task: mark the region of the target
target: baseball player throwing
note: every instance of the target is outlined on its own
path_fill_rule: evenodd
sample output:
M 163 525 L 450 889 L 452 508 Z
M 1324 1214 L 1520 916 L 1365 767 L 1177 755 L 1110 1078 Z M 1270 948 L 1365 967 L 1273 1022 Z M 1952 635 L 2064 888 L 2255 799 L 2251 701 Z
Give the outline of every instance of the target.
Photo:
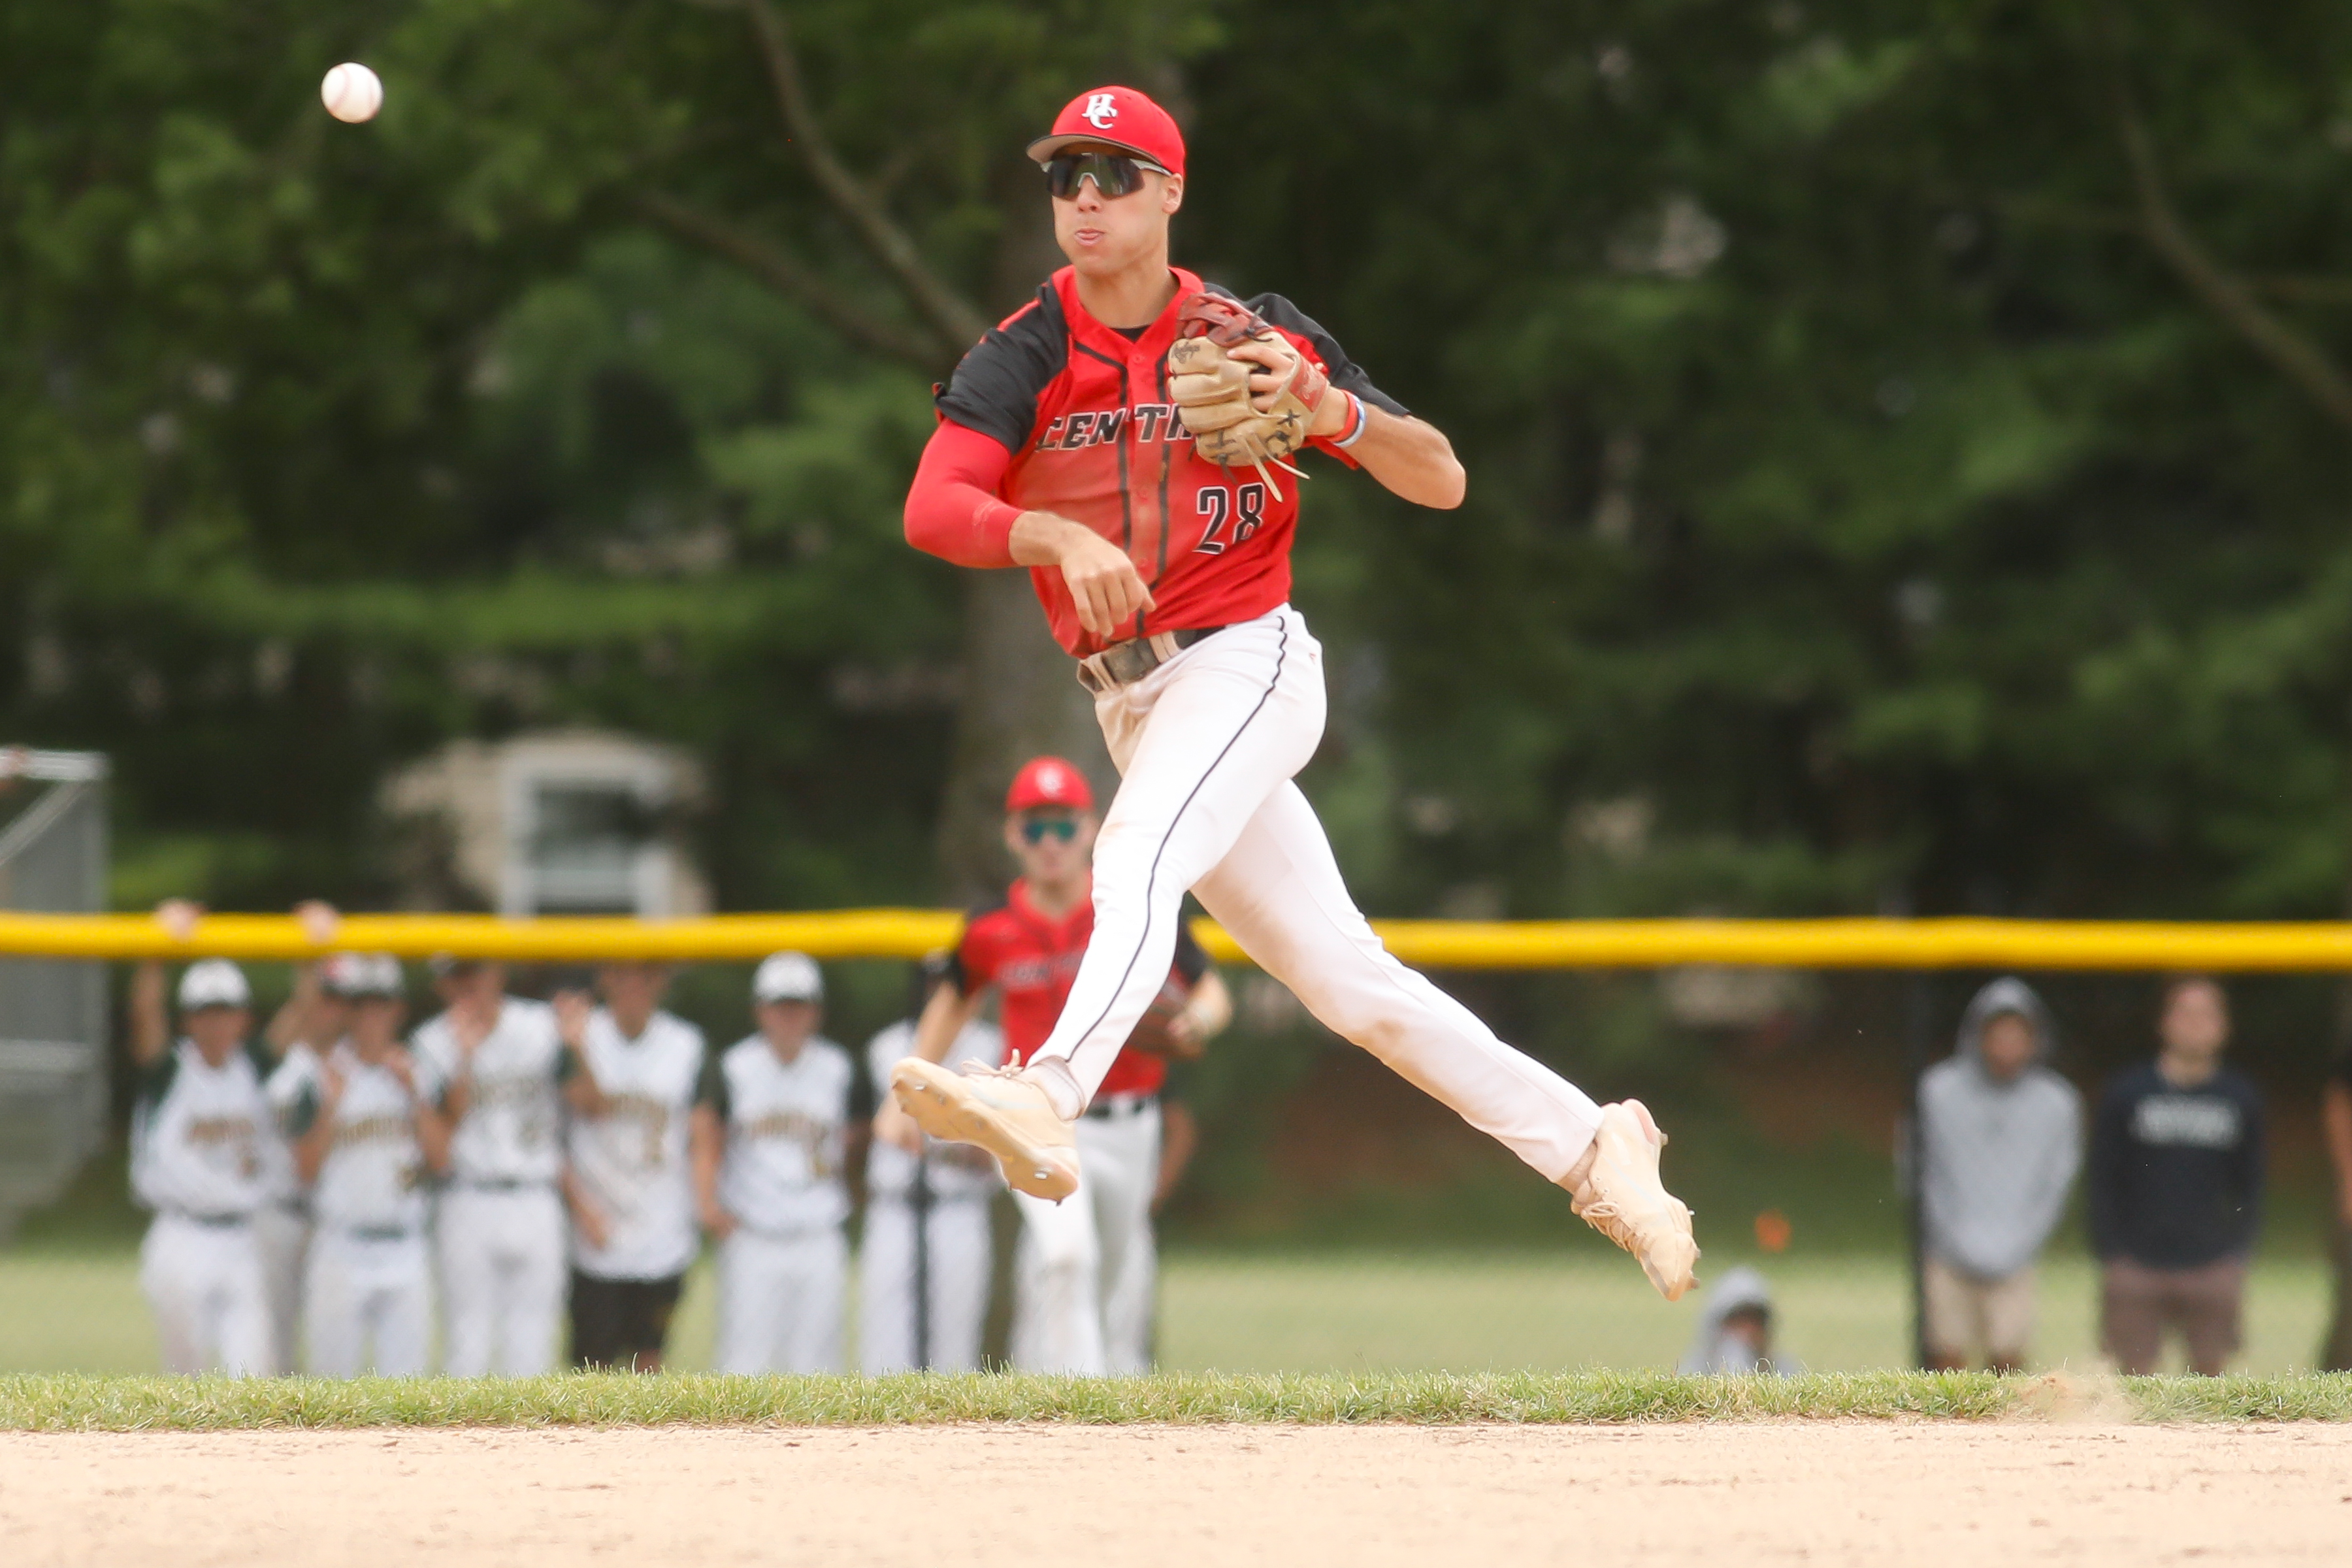
M 1068 1196 L 1080 1183 L 1074 1129 L 1170 971 L 1187 889 L 1326 1026 L 1376 1055 L 1570 1193 L 1574 1210 L 1633 1255 L 1669 1300 L 1691 1287 L 1696 1256 L 1687 1210 L 1659 1181 L 1660 1131 L 1638 1101 L 1604 1106 L 1497 1038 L 1473 1014 L 1389 955 L 1351 901 L 1318 819 L 1292 778 L 1315 752 L 1326 717 L 1319 647 L 1288 598 L 1299 486 L 1284 459 L 1312 445 L 1413 502 L 1448 510 L 1461 502 L 1465 477 L 1444 435 L 1381 392 L 1322 328 L 1277 294 L 1242 302 L 1169 263 L 1169 226 L 1184 195 L 1184 144 L 1172 119 L 1141 92 L 1109 86 L 1079 95 L 1028 152 L 1045 170 L 1058 243 L 1071 263 L 968 353 L 938 400 L 940 418 L 906 503 L 906 534 L 916 547 L 971 568 L 1029 567 L 1055 637 L 1074 655 L 1122 780 L 1095 849 L 1093 938 L 1051 1036 L 1021 1069 L 967 1076 L 913 1057 L 893 1077 L 897 1096 L 927 1131 L 988 1148 L 1015 1188 L 1046 1199 Z
M 1156 1263 L 1150 1212 L 1160 1165 L 1160 1089 L 1167 1076 L 1166 1056 L 1129 1043 L 1116 1058 L 1075 1130 L 1082 1176 L 1070 1203 L 1024 1194 L 1012 1359 L 1025 1370 L 1087 1373 L 1140 1372 L 1148 1366 Z M 1095 921 L 1087 861 L 1098 829 L 1091 788 L 1076 768 L 1060 758 L 1042 757 L 1024 766 L 1007 793 L 1005 839 L 1024 871 L 1002 903 L 971 917 L 953 955 L 949 984 L 934 992 L 920 1019 L 912 1054 L 924 1060 L 940 1059 L 992 988 L 999 993 L 1009 1060 L 1018 1066 L 1047 1040 L 1081 966 Z M 1163 976 L 1179 1005 L 1154 1030 L 1172 1048 L 1193 1052 L 1230 1017 L 1230 1001 L 1202 951 L 1180 927 L 1171 969 Z M 880 1117 L 877 1132 L 903 1147 L 919 1135 L 904 1111 Z
M 436 959 L 436 979 L 446 1009 L 416 1029 L 412 1045 L 441 1087 L 442 1109 L 451 1122 L 451 1182 L 440 1199 L 436 1231 L 445 1309 L 445 1370 L 455 1376 L 543 1374 L 554 1367 L 567 1284 L 565 1218 L 557 1184 L 562 1163 L 558 1073 L 564 1050 L 551 1005 L 507 994 L 505 967 L 496 963 Z
M 139 1080 L 131 1123 L 131 1181 L 135 1196 L 156 1214 L 142 1246 L 140 1280 L 154 1313 L 166 1369 L 181 1374 L 216 1370 L 242 1376 L 268 1373 L 273 1366 L 272 1326 L 252 1221 L 270 1195 L 270 1114 L 262 1087 L 268 1061 L 248 1041 L 250 994 L 242 971 L 226 960 L 193 963 L 182 973 L 177 999 L 184 1035 L 173 1042 L 163 1023 L 162 965 L 143 963 L 133 979 L 131 1047 Z
M 692 1118 L 692 1152 L 701 1226 L 719 1242 L 717 1371 L 733 1373 L 841 1371 L 846 1255 L 843 1227 L 849 1207 L 843 1166 L 853 1067 L 841 1047 L 814 1034 L 822 1016 L 823 982 L 817 964 L 804 953 L 772 953 L 756 970 L 752 986 L 757 1031 L 712 1059 L 704 1069 Z

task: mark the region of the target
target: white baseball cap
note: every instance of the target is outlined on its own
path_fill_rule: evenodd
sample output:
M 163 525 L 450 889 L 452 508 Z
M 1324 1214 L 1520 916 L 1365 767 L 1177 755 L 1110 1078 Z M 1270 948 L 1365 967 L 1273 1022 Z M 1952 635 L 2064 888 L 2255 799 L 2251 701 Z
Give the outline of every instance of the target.
M 781 952 L 771 955 L 761 963 L 753 978 L 752 992 L 756 1004 L 793 1001 L 816 1003 L 824 999 L 824 985 L 820 968 L 811 957 L 799 952 Z
M 321 985 L 330 994 L 351 1000 L 371 997 L 399 997 L 404 994 L 404 983 L 399 960 L 390 953 L 341 952 L 330 955 L 322 963 Z
M 179 1008 L 185 1013 L 211 1007 L 249 1007 L 251 995 L 247 981 L 237 964 L 226 959 L 215 958 L 194 963 L 182 973 L 177 993 Z

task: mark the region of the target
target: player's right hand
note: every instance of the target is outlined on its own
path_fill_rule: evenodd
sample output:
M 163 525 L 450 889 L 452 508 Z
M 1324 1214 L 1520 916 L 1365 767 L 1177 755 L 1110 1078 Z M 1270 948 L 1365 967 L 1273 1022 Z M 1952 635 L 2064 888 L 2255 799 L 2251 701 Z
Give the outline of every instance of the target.
M 1126 552 L 1085 526 L 1049 513 L 1024 513 L 1023 523 L 1034 522 L 1047 532 L 1043 544 L 1060 571 L 1070 592 L 1082 626 L 1092 636 L 1108 638 L 1121 623 L 1155 607 L 1153 597 Z

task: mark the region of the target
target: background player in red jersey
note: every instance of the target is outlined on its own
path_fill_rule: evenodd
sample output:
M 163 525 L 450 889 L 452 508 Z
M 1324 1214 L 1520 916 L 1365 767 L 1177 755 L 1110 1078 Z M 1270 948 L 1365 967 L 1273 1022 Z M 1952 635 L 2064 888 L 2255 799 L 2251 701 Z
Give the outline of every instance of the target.
M 1162 973 L 1164 1000 L 1145 1027 L 1156 1049 L 1131 1041 L 1114 1058 L 1075 1131 L 1083 1175 L 1071 1202 L 1058 1203 L 1024 1194 L 1012 1352 L 1024 1370 L 1087 1373 L 1139 1372 L 1148 1369 L 1156 1267 L 1150 1212 L 1160 1176 L 1160 1089 L 1167 1076 L 1167 1054 L 1196 1055 L 1232 1017 L 1231 997 L 1196 943 L 1180 929 L 1171 969 Z M 1024 870 L 1002 903 L 973 914 L 954 952 L 948 976 L 922 1011 L 912 1049 L 922 1059 L 941 1060 L 992 987 L 999 994 L 1007 1061 L 1018 1068 L 1051 1034 L 1087 951 L 1094 922 L 1089 860 L 1098 827 L 1091 788 L 1074 764 L 1043 756 L 1024 766 L 1007 794 L 1006 843 Z M 920 1135 L 905 1111 L 886 1104 L 877 1133 L 911 1149 Z
M 1666 1193 L 1656 1173 L 1663 1136 L 1638 1101 L 1603 1108 L 1549 1069 L 1499 1041 L 1474 1015 L 1389 954 L 1351 901 L 1314 812 L 1293 781 L 1320 742 L 1326 710 L 1319 647 L 1287 599 L 1299 487 L 1202 460 L 1175 414 L 1166 367 L 1182 304 L 1205 285 L 1169 261 L 1169 225 L 1184 199 L 1184 142 L 1171 119 L 1140 92 L 1114 86 L 1080 94 L 1028 152 L 1045 170 L 1058 243 L 1071 263 L 968 353 L 938 401 L 942 422 L 927 448 L 905 510 L 910 543 L 968 567 L 1028 566 L 1055 635 L 1078 664 L 1122 780 L 1096 846 L 1093 936 L 1052 1035 L 1019 1070 L 959 1076 L 918 1055 L 894 1073 L 894 1089 L 927 1131 L 989 1148 L 1016 1190 L 1058 1198 L 1079 1185 L 1074 1128 L 1170 971 L 1187 890 L 1327 1026 L 1376 1055 L 1571 1193 L 1575 1210 L 1632 1253 L 1670 1300 L 1691 1286 L 1696 1255 L 1686 1208 Z M 1466 479 L 1444 436 L 1378 390 L 1327 331 L 1278 295 L 1246 301 L 1267 328 L 1228 352 L 1265 368 L 1248 379 L 1261 410 L 1285 388 L 1310 387 L 1307 436 L 1411 502 L 1452 509 L 1462 500 Z M 1302 356 L 1322 374 L 1300 379 Z

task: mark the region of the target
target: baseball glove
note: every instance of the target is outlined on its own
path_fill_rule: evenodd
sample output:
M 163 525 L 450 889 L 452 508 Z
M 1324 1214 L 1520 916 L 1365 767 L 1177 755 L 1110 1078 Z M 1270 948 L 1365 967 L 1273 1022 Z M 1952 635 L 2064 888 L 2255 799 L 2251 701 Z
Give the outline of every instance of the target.
M 1189 1059 L 1203 1054 L 1201 1043 L 1178 1040 L 1171 1027 L 1190 999 L 1191 986 L 1179 976 L 1171 973 L 1143 1015 L 1125 1045 L 1129 1047 L 1170 1058 Z
M 1270 406 L 1262 408 L 1252 399 L 1249 377 L 1265 367 L 1230 355 L 1226 350 L 1250 340 L 1276 340 L 1275 330 L 1236 300 L 1199 290 L 1179 303 L 1177 338 L 1168 354 L 1169 388 L 1179 418 L 1201 457 L 1226 467 L 1255 466 L 1278 500 L 1281 494 L 1265 468 L 1269 462 L 1296 475 L 1300 471 L 1283 460 L 1306 445 L 1310 420 L 1328 390 L 1328 377 L 1306 354 L 1298 354 L 1286 381 L 1275 391 Z

